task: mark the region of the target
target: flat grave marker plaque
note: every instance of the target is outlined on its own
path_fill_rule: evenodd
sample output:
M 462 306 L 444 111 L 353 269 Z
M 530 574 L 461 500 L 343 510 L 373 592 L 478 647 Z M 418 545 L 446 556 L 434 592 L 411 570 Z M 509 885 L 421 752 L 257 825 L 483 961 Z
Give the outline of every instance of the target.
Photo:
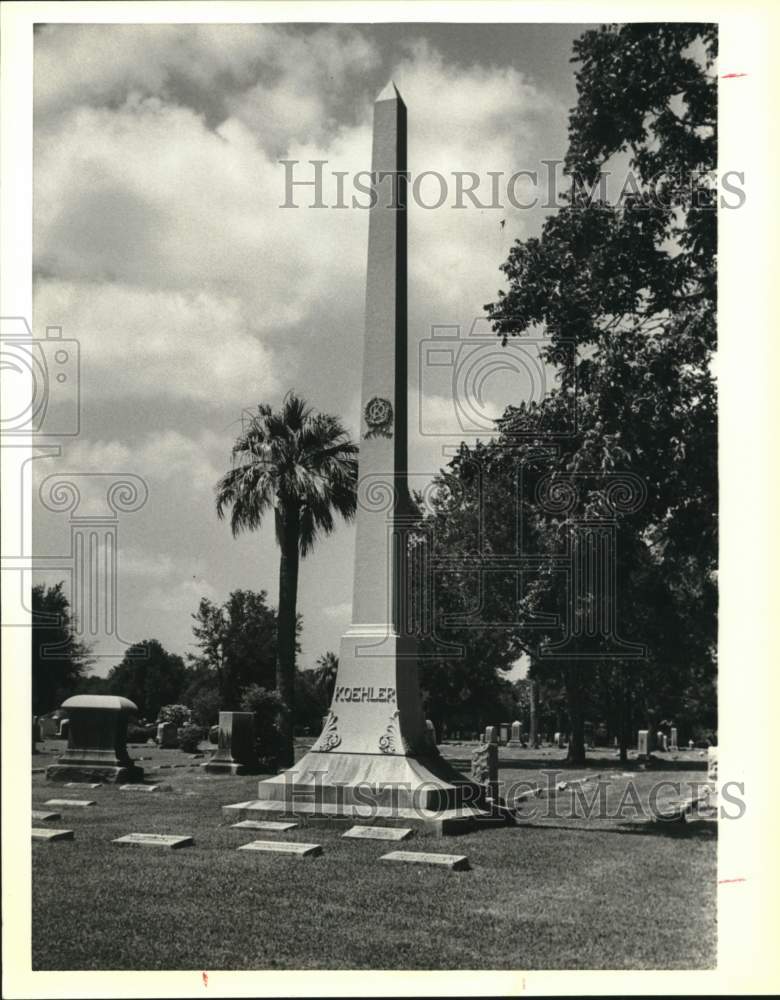
M 317 844 L 297 843 L 259 840 L 240 846 L 238 850 L 254 851 L 266 853 L 277 853 L 294 856 L 302 857 L 317 856 L 322 854 L 322 846 Z
M 31 831 L 32 836 L 32 840 L 46 841 L 51 842 L 51 841 L 72 840 L 75 838 L 72 830 L 68 830 L 47 828 L 41 828 L 33 827 Z
M 231 825 L 233 828 L 242 829 L 250 829 L 283 832 L 298 828 L 299 824 L 294 822 L 268 821 L 246 820 Z
M 343 834 L 343 838 L 394 841 L 400 841 L 408 839 L 412 834 L 412 829 L 410 828 L 375 826 L 354 826 Z
M 193 846 L 194 842 L 192 836 L 180 835 L 172 835 L 148 833 L 131 833 L 113 840 L 112 843 L 123 845 L 160 847 L 173 849 L 188 846 Z
M 469 870 L 469 864 L 467 856 L 424 852 L 394 851 L 382 856 L 379 861 L 402 862 L 416 864 L 433 865 L 441 867 L 446 867 L 452 870 Z

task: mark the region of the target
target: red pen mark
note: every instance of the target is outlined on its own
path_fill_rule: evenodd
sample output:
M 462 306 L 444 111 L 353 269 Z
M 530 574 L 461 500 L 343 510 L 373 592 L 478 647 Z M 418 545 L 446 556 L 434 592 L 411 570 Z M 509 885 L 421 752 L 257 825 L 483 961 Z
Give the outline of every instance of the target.
M 206 971 L 202 972 L 202 978 L 204 986 L 208 987 L 208 976 L 206 972 L 204 972 Z
M 748 76 L 748 73 L 730 73 L 721 75 L 721 79 L 728 79 L 739 78 Z
M 719 880 L 719 884 L 724 884 L 741 883 L 747 880 L 744 878 L 736 878 L 732 879 L 725 879 Z

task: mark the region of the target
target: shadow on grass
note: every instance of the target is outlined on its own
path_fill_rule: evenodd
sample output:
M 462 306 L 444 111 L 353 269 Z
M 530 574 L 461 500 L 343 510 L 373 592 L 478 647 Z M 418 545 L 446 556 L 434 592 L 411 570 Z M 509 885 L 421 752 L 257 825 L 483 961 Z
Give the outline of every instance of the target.
M 662 837 L 689 840 L 703 840 L 707 841 L 717 839 L 718 833 L 718 823 L 707 821 L 653 821 L 649 820 L 630 822 L 611 827 L 592 827 L 517 820 L 515 825 L 519 828 L 562 830 L 578 833 L 601 835 L 605 834 Z

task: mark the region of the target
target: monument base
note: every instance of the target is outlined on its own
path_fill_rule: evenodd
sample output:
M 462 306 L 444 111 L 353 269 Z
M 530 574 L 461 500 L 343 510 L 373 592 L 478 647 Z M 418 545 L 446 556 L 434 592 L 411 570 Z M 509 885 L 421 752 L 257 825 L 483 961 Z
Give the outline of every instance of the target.
M 479 829 L 507 826 L 510 821 L 504 814 L 485 811 L 470 807 L 440 811 L 379 807 L 369 811 L 365 806 L 320 804 L 297 802 L 293 805 L 269 800 L 251 800 L 222 807 L 223 815 L 234 823 L 244 819 L 287 821 L 296 822 L 301 826 L 347 828 L 354 825 L 369 826 L 373 825 L 412 828 L 418 834 L 428 836 L 445 836 L 469 833 Z
M 260 774 L 264 771 L 260 765 L 243 764 L 238 762 L 220 761 L 209 761 L 200 765 L 205 773 L 212 775 L 253 775 Z
M 222 807 L 224 815 L 240 819 L 252 818 L 291 819 L 307 824 L 334 825 L 351 824 L 409 826 L 421 832 L 440 836 L 511 823 L 511 815 L 488 797 L 483 787 L 465 778 L 435 751 L 422 755 L 346 753 L 309 751 L 293 768 L 260 782 L 257 799 Z
M 53 782 L 111 783 L 120 784 L 139 783 L 143 781 L 144 773 L 143 769 L 132 764 L 119 764 L 115 766 L 86 761 L 74 761 L 64 764 L 54 764 L 49 766 L 46 771 L 46 780 Z

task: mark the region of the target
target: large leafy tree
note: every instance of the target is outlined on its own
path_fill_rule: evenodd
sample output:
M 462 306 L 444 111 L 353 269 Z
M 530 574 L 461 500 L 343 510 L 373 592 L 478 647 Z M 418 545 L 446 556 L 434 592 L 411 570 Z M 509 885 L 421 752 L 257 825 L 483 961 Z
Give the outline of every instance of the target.
M 552 340 L 546 359 L 558 375 L 558 385 L 541 404 L 510 408 L 501 424 L 503 444 L 524 464 L 534 464 L 543 435 L 534 438 L 532 427 L 560 430 L 576 396 L 577 428 L 545 462 L 561 479 L 591 476 L 583 504 L 598 504 L 606 475 L 627 470 L 644 483 L 647 494 L 641 509 L 619 521 L 619 563 L 624 633 L 650 640 L 651 652 L 641 685 L 658 693 L 666 686 L 681 691 L 687 683 L 712 684 L 716 642 L 717 478 L 716 397 L 710 365 L 716 337 L 716 222 L 712 183 L 716 162 L 716 27 L 702 24 L 637 24 L 605 27 L 585 33 L 574 45 L 578 101 L 570 116 L 566 171 L 573 185 L 566 206 L 546 219 L 541 237 L 516 242 L 502 268 L 509 286 L 486 310 L 502 340 L 541 330 Z M 632 174 L 616 203 L 592 194 L 602 172 L 618 155 L 628 157 Z M 563 667 L 574 731 L 573 756 L 581 760 L 582 664 Z M 555 552 L 571 529 L 570 519 L 536 509 L 536 529 L 544 551 Z M 560 609 L 567 597 L 552 572 L 541 573 L 530 595 Z M 675 675 L 685 658 L 698 677 Z
M 127 697 L 138 706 L 140 716 L 149 721 L 156 721 L 161 706 L 179 702 L 186 679 L 186 669 L 182 657 L 166 650 L 157 639 L 147 639 L 132 645 L 128 648 L 121 662 L 111 669 L 106 680 L 106 690 L 110 693 Z
M 217 690 L 222 709 L 236 710 L 244 691 L 252 683 L 268 689 L 274 687 L 278 620 L 276 610 L 269 605 L 267 592 L 237 589 L 231 593 L 227 601 L 219 605 L 205 598 L 201 599 L 197 612 L 193 616 L 193 631 L 200 653 L 196 656 L 190 656 L 190 684 L 188 694 L 191 700 L 201 694 L 204 688 Z
M 52 586 L 37 584 L 32 587 L 32 625 L 31 634 L 32 656 L 32 706 L 34 714 L 42 714 L 55 709 L 74 692 L 83 678 L 91 661 L 87 645 L 78 640 L 68 598 L 64 591 L 64 581 Z
M 233 535 L 258 529 L 269 512 L 273 511 L 276 539 L 280 549 L 278 631 L 276 666 L 276 686 L 284 705 L 281 729 L 285 744 L 282 766 L 293 764 L 293 724 L 298 575 L 300 558 L 311 552 L 319 535 L 333 532 L 336 514 L 349 521 L 356 514 L 357 448 L 337 417 L 314 412 L 300 397 L 290 391 L 278 411 L 263 403 L 250 415 L 232 450 L 233 465 L 216 486 L 216 508 L 220 519 L 230 511 L 230 524 Z

